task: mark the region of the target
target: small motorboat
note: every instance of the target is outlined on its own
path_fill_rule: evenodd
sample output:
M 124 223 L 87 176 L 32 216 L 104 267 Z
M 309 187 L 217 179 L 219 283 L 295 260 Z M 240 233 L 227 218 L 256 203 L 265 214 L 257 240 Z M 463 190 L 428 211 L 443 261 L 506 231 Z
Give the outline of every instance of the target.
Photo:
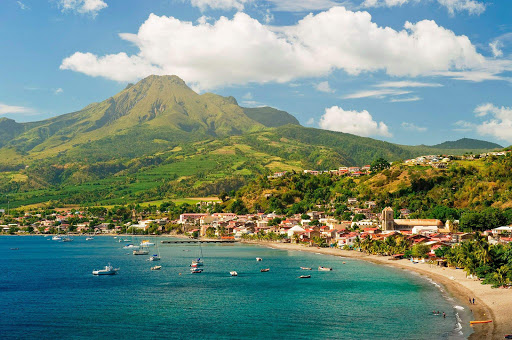
M 56 235 L 57 236 L 53 236 L 52 239 L 53 240 L 57 240 L 58 241 L 62 239 L 61 237 Z
M 139 246 L 131 244 L 128 244 L 124 246 L 123 249 L 132 249 L 136 248 L 136 249 L 140 248 Z
M 86 241 L 95 239 L 92 237 L 86 237 L 85 241 L 86 239 Z
M 133 255 L 148 255 L 149 253 L 149 251 L 145 249 L 138 249 L 133 251 Z
M 269 272 L 270 269 L 268 268 L 264 268 L 266 269 L 261 269 L 260 272 Z
M 161 259 L 157 254 L 153 254 L 148 260 L 149 261 L 160 261 Z
M 318 269 L 320 271 L 332 271 L 332 268 L 328 267 L 319 266 Z
M 231 271 L 230 274 L 232 276 L 238 276 L 238 273 L 235 271 Z
M 481 320 L 479 321 L 470 321 L 470 325 L 479 324 L 490 323 L 493 321 L 491 320 Z
M 300 276 L 298 277 L 302 279 L 311 278 L 311 275 L 302 275 Z
M 154 243 L 153 243 L 148 240 L 143 240 L 140 244 L 140 246 L 144 247 L 145 246 L 153 246 L 156 244 Z
M 191 268 L 191 273 L 193 274 L 198 273 L 202 273 L 203 271 L 203 269 L 197 268 Z
M 113 268 L 110 264 L 104 267 L 106 268 L 98 270 L 93 270 L 92 274 L 95 275 L 115 275 L 119 269 L 117 269 Z
M 300 267 L 301 270 L 312 270 L 312 268 L 308 267 Z
M 151 267 L 151 270 L 161 270 L 162 266 L 157 266 L 159 265 Z
M 262 258 L 257 257 L 256 260 L 256 261 L 260 262 L 258 261 L 262 261 Z

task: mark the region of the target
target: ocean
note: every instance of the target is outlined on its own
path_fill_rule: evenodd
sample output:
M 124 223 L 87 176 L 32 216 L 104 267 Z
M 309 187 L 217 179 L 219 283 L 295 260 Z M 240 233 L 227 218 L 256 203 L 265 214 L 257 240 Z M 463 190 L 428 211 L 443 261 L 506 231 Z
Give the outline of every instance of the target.
M 471 332 L 468 322 L 471 312 L 445 292 L 443 287 L 407 271 L 357 260 L 303 252 L 272 249 L 255 245 L 237 244 L 215 244 L 199 246 L 195 244 L 158 244 L 161 262 L 148 262 L 149 256 L 135 256 L 113 237 L 97 237 L 87 242 L 84 236 L 74 237 L 74 242 L 59 242 L 40 236 L 0 236 L 0 339 L 13 339 L 262 339 L 466 339 Z M 92 270 L 102 268 L 109 263 L 120 270 L 116 276 L 92 276 Z M 192 260 L 203 252 L 204 273 L 191 275 L 189 266 Z M 334 271 L 318 272 L 318 266 L 332 267 Z M 162 265 L 162 271 L 150 271 L 152 265 Z M 435 311 L 446 312 L 446 317 L 431 314 Z M 311 274 L 311 279 L 298 279 L 302 274 Z M 237 277 L 230 277 L 231 270 L 239 272 Z M 164 238 L 151 238 L 152 242 L 158 243 Z M 301 266 L 314 268 L 310 271 L 300 270 Z M 157 253 L 157 247 L 152 246 L 151 253 Z M 263 268 L 270 268 L 270 272 L 259 272 Z M 138 237 L 132 243 L 139 243 L 143 238 Z M 264 259 L 257 263 L 256 256 Z

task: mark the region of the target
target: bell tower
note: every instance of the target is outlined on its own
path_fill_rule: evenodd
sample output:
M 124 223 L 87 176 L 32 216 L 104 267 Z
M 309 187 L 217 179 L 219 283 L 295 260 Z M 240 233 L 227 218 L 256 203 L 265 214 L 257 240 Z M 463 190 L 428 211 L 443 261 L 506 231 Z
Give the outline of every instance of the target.
M 387 207 L 382 211 L 381 218 L 381 227 L 383 231 L 390 230 L 394 230 L 394 212 L 392 208 L 391 207 Z

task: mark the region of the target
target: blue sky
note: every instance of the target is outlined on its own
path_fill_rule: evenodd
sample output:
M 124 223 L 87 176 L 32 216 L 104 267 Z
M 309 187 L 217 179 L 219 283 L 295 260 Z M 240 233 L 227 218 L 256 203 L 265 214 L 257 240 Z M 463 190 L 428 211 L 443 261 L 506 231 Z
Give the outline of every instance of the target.
M 2 47 L 0 67 L 0 115 L 20 121 L 33 121 L 79 110 L 92 102 L 102 101 L 123 89 L 128 82 L 134 82 L 150 74 L 177 74 L 196 90 L 234 96 L 242 106 L 270 105 L 294 114 L 303 125 L 352 133 L 402 144 L 431 144 L 467 137 L 494 141 L 504 145 L 512 145 L 512 1 L 451 0 L 63 0 L 2 0 L 0 4 L 0 43 Z

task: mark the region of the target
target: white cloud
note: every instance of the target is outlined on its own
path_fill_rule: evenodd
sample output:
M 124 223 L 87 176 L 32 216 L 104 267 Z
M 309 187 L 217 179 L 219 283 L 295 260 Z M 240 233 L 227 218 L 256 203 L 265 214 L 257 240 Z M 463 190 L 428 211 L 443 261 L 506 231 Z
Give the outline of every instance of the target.
M 457 12 L 461 12 L 466 11 L 470 14 L 474 14 L 479 15 L 484 12 L 486 7 L 484 3 L 474 0 L 437 0 L 438 3 L 443 6 L 447 9 L 449 14 L 453 16 Z M 360 5 L 365 8 L 378 7 L 388 7 L 403 6 L 401 5 L 411 2 L 415 2 L 417 3 L 423 0 L 366 0 Z
M 268 25 L 269 24 L 274 21 L 274 15 L 269 11 L 271 10 L 267 9 L 263 19 L 264 23 Z
M 252 100 L 253 98 L 253 96 L 251 92 L 247 92 L 242 98 L 248 100 Z
M 427 129 L 426 127 L 422 127 L 415 125 L 417 124 L 407 122 L 403 122 L 401 125 L 403 129 L 419 132 L 423 132 L 427 131 Z
M 342 97 L 344 99 L 356 99 L 373 97 L 383 99 L 381 98 L 386 98 L 388 96 L 395 96 L 400 95 L 409 94 L 412 92 L 411 91 L 392 89 L 379 89 L 377 90 L 365 90 L 356 92 Z
M 387 125 L 382 122 L 377 122 L 373 120 L 373 118 L 368 111 L 364 110 L 360 112 L 356 111 L 347 111 L 337 106 L 333 106 L 333 107 L 325 109 L 325 114 L 320 119 L 319 126 L 323 129 L 348 133 L 366 137 L 371 136 L 380 136 L 391 137 L 392 135 L 389 131 Z
M 108 7 L 107 3 L 102 0 L 58 0 L 59 5 L 63 11 L 71 11 L 76 12 L 82 14 L 89 14 L 94 17 L 104 8 Z
M 489 44 L 490 47 L 494 57 L 499 57 L 503 56 L 503 51 L 501 50 L 502 44 L 499 40 L 496 40 L 490 43 Z
M 342 7 L 335 7 L 315 15 L 309 14 L 293 26 L 279 27 L 266 26 L 244 13 L 239 12 L 231 19 L 222 17 L 212 24 L 186 22 L 175 18 L 151 14 L 135 34 L 121 33 L 120 37 L 135 44 L 140 50 L 138 54 L 130 56 L 124 53 L 99 56 L 89 53 L 78 52 L 63 60 L 60 69 L 68 69 L 94 76 L 100 76 L 119 81 L 134 81 L 150 74 L 176 74 L 188 81 L 197 89 L 209 89 L 220 86 L 249 83 L 286 82 L 299 78 L 324 76 L 337 69 L 341 69 L 354 76 L 362 72 L 384 71 L 391 76 L 416 76 L 448 71 L 469 70 L 484 65 L 486 61 L 466 36 L 457 36 L 451 31 L 437 25 L 434 21 L 424 20 L 414 24 L 406 21 L 403 30 L 397 31 L 389 27 L 380 27 L 373 22 L 369 13 L 349 11 Z
M 19 4 L 20 9 L 24 10 L 28 10 L 31 8 L 22 2 L 21 1 L 17 1 L 18 6 Z
M 412 97 L 398 98 L 394 98 L 389 101 L 391 102 L 412 102 L 422 100 L 422 98 L 418 96 L 410 96 Z
M 440 87 L 444 86 L 442 84 L 434 83 L 417 82 L 411 81 L 391 81 L 387 82 L 383 82 L 376 85 L 375 86 L 377 87 L 392 88 L 396 88 L 427 87 Z
M 475 129 L 475 124 L 466 121 L 460 120 L 453 124 L 458 128 L 453 129 L 454 131 L 461 132 L 467 132 L 471 131 Z
M 205 11 L 209 8 L 212 9 L 229 10 L 234 9 L 240 11 L 244 9 L 244 5 L 252 0 L 191 0 L 192 6 L 198 7 L 201 11 Z
M 266 105 L 260 102 L 252 100 L 247 100 L 242 102 L 242 104 L 246 107 L 262 107 L 266 106 Z
M 31 108 L 19 106 L 13 106 L 1 103 L 0 104 L 0 115 L 11 114 L 31 114 L 35 111 Z
M 345 5 L 349 5 L 351 3 L 347 1 L 316 0 L 266 0 L 273 4 L 272 10 L 276 11 L 291 12 L 304 12 L 320 10 L 326 10 L 331 8 L 335 6 Z
M 54 90 L 54 94 L 59 94 L 63 93 L 63 89 L 61 88 L 56 88 L 58 89 Z
M 482 118 L 487 117 L 489 119 L 478 124 L 465 121 L 459 121 L 454 124 L 459 127 L 456 131 L 467 131 L 476 130 L 481 135 L 489 135 L 511 143 L 512 143 L 512 107 L 506 107 L 504 106 L 500 107 L 490 103 L 485 103 L 475 108 L 474 112 L 476 116 Z
M 306 123 L 306 125 L 311 126 L 313 126 L 315 123 L 315 119 L 312 117 L 308 119 Z
M 329 81 L 323 81 L 325 82 L 321 82 L 315 85 L 316 90 L 320 91 L 321 92 L 329 93 L 333 93 L 336 92 L 332 89 L 331 88 L 328 82 Z

